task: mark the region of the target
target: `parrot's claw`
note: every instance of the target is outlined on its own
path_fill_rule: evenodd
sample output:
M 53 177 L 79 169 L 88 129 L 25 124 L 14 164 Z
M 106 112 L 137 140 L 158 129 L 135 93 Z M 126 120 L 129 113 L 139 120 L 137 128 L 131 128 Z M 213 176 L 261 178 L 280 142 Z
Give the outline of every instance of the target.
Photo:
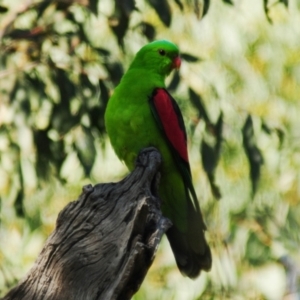
M 150 152 L 157 151 L 155 152 L 159 151 L 154 147 L 147 147 L 149 148 L 145 148 L 140 151 L 138 155 L 135 163 L 136 167 L 141 167 L 145 168 L 149 165 L 148 161 L 143 161 L 141 158 L 144 156 L 148 156 L 146 155 Z

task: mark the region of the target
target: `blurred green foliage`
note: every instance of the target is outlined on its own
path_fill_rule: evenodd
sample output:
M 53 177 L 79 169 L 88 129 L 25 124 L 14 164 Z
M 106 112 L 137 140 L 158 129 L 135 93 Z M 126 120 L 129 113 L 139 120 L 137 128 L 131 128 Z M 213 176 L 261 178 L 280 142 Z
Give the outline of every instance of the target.
M 179 274 L 167 241 L 163 240 L 156 259 L 135 299 L 278 299 L 297 292 L 300 260 L 299 254 L 300 140 L 299 132 L 300 124 L 300 3 L 296 0 L 267 1 L 263 0 L 224 1 L 156 0 L 110 0 L 39 1 L 3 0 L 0 4 L 0 232 L 0 296 L 18 281 L 32 265 L 46 238 L 53 229 L 58 212 L 80 193 L 80 186 L 87 182 L 104 182 L 121 179 L 126 170 L 113 153 L 106 138 L 103 117 L 108 99 L 137 50 L 150 40 L 164 38 L 174 41 L 181 48 L 183 63 L 180 73 L 174 73 L 168 80 L 168 87 L 183 110 L 190 138 L 189 149 L 194 181 L 208 229 L 207 235 L 213 250 L 213 270 L 193 282 Z

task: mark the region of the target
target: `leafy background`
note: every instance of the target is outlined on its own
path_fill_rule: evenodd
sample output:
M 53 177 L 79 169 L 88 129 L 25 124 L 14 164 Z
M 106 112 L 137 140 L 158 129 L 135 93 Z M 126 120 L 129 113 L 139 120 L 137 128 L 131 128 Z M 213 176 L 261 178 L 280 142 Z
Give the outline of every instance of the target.
M 193 281 L 182 277 L 177 270 L 167 239 L 163 240 L 156 259 L 135 299 L 297 299 L 299 287 L 300 259 L 299 255 L 300 137 L 299 131 L 300 125 L 300 5 L 299 1 L 234 0 L 160 0 L 66 0 L 62 1 L 4 0 L 0 3 L 0 226 L 0 297 L 29 270 L 54 226 L 57 214 L 70 201 L 78 197 L 82 184 L 120 180 L 128 172 L 112 151 L 105 132 L 103 116 L 108 99 L 138 49 L 151 40 L 164 38 L 175 42 L 181 49 L 183 62 L 180 72 L 169 76 L 168 86 L 184 113 L 189 135 L 189 149 L 195 186 L 209 230 L 207 236 L 212 247 L 214 260 L 212 271 Z

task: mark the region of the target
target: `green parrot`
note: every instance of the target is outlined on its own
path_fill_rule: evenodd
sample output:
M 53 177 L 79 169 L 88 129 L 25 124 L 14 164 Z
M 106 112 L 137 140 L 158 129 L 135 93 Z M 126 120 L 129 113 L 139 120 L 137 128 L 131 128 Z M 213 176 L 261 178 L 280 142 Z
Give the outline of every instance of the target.
M 159 189 L 159 195 L 162 201 L 161 209 L 164 215 L 172 221 L 173 225 L 166 233 L 176 260 L 178 267 L 182 274 L 192 278 L 197 277 L 202 270 L 209 271 L 212 263 L 211 252 L 203 234 L 206 229 L 193 185 L 187 150 L 187 140 L 185 126 L 181 112 L 176 102 L 168 92 L 164 82 L 173 69 L 179 69 L 181 63 L 178 47 L 169 41 L 160 40 L 149 43 L 140 49 L 109 100 L 105 114 L 105 121 L 106 129 L 112 145 L 118 157 L 125 163 L 129 170 L 133 170 L 138 153 L 144 148 L 152 146 L 158 149 L 162 156 L 161 177 Z

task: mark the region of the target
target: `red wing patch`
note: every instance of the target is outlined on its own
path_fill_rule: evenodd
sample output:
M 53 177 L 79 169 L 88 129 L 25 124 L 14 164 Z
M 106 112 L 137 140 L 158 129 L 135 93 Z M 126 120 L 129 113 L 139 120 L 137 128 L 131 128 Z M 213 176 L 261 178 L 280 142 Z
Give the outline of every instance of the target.
M 188 163 L 187 141 L 185 129 L 182 116 L 179 107 L 175 101 L 168 93 L 165 89 L 160 88 L 156 89 L 153 95 L 153 102 L 161 124 L 166 135 L 170 143 L 174 148 L 182 159 Z

